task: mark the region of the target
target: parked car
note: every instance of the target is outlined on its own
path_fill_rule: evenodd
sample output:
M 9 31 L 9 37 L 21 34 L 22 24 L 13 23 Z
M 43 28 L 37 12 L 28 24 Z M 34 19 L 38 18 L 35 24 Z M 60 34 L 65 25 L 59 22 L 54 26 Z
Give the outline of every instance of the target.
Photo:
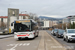
M 63 40 L 65 41 L 66 39 L 66 42 L 73 41 L 75 41 L 75 29 L 66 29 L 66 30 L 63 35 Z
M 63 37 L 63 32 L 64 34 L 65 30 L 59 29 L 58 30 L 57 34 L 56 32 L 56 37 Z
M 58 29 L 54 29 L 53 34 L 55 37 L 56 35 L 56 34 L 58 31 Z

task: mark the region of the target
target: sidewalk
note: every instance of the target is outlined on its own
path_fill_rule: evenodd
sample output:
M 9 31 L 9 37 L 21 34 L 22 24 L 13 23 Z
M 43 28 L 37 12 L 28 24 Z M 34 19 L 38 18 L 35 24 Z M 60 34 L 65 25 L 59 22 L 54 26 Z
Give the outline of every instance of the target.
M 42 37 L 38 47 L 38 50 L 68 50 L 64 47 L 51 36 L 45 31 L 40 31 L 40 33 Z
M 0 39 L 11 37 L 15 36 L 13 35 L 15 34 L 10 34 L 8 35 L 0 35 Z

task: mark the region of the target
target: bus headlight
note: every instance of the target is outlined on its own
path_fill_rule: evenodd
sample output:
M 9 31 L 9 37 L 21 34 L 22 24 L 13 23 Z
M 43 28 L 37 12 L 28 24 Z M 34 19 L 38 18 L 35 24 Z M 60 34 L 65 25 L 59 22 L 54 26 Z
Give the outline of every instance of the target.
M 14 34 L 15 35 L 17 35 L 16 31 Z
M 18 34 L 13 34 L 16 35 Z

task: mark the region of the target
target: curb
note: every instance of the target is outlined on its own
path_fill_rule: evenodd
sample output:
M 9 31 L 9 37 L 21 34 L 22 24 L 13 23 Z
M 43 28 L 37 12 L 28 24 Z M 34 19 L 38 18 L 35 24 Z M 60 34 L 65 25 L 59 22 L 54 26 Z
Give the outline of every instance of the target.
M 9 38 L 9 37 L 13 37 L 14 35 L 10 36 L 2 37 L 0 39 Z

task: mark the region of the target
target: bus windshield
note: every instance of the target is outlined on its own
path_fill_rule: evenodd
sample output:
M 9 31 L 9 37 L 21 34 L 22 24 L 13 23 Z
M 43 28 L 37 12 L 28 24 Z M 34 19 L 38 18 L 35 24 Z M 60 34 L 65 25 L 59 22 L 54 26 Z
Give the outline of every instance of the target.
M 31 23 L 29 22 L 23 22 L 19 23 L 15 23 L 14 26 L 14 31 L 17 32 L 26 31 L 30 31 L 31 29 Z

